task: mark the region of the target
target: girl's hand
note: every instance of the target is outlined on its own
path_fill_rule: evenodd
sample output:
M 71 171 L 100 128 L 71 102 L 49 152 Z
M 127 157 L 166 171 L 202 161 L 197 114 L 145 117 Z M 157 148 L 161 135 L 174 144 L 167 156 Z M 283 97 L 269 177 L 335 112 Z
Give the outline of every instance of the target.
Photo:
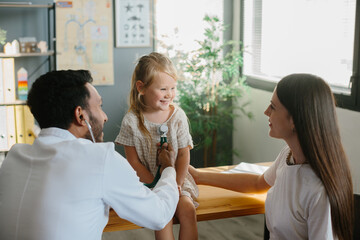
M 188 170 L 190 174 L 191 174 L 194 179 L 195 183 L 198 184 L 199 172 L 197 169 L 190 165 L 189 164 Z

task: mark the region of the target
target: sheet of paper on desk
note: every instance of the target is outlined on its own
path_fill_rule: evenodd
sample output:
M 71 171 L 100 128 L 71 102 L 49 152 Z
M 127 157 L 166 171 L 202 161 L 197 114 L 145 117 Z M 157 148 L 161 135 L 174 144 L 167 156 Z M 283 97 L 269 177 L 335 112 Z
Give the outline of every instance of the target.
M 250 173 L 261 174 L 265 172 L 269 167 L 270 166 L 264 166 L 256 164 L 242 162 L 232 169 L 222 172 L 225 173 Z

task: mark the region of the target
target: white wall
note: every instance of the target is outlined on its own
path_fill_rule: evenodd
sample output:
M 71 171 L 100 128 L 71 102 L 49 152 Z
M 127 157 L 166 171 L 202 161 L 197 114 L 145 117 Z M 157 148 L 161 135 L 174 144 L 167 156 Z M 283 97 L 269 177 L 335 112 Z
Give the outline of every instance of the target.
M 234 119 L 234 125 L 235 129 L 233 133 L 233 144 L 235 149 L 240 153 L 241 157 L 234 157 L 234 164 L 241 162 L 249 162 L 254 163 L 258 162 L 273 161 L 281 149 L 285 144 L 285 142 L 281 140 L 270 138 L 268 135 L 268 119 L 263 113 L 269 104 L 272 94 L 271 92 L 264 91 L 255 89 L 251 89 L 248 94 L 248 98 L 251 102 L 249 108 L 255 116 L 255 120 L 250 120 L 243 117 Z M 356 112 L 338 108 L 337 111 L 341 135 L 345 151 L 349 159 L 352 175 L 354 187 L 354 193 L 360 194 L 360 112 Z

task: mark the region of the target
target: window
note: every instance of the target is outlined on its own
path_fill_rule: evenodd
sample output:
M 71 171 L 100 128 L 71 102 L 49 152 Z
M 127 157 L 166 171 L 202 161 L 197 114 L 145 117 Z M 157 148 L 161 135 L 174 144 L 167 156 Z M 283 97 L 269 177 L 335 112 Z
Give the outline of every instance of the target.
M 224 4 L 223 0 L 195 0 L 197 1 L 189 0 L 155 0 L 155 7 L 156 44 L 155 48 L 160 52 L 166 52 L 171 58 L 173 53 L 165 47 L 174 46 L 178 50 L 182 50 L 186 52 L 189 52 L 198 48 L 199 46 L 195 40 L 204 40 L 204 28 L 206 24 L 203 20 L 206 14 L 219 17 L 221 20 L 223 17 L 223 12 Z
M 359 64 L 360 7 L 355 0 L 296 0 L 292 1 L 282 0 L 265 1 L 261 0 L 243 0 L 242 9 L 243 14 L 242 29 L 242 39 L 245 47 L 243 72 L 247 77 L 249 85 L 255 87 L 272 91 L 277 83 L 282 77 L 292 73 L 301 72 L 311 73 L 319 76 L 326 80 L 332 88 L 337 98 L 338 106 L 360 111 Z

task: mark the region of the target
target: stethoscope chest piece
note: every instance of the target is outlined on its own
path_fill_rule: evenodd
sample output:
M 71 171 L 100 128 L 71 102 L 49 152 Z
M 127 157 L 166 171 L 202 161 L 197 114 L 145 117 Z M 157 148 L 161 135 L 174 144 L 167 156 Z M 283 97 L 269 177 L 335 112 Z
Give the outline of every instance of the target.
M 158 133 L 162 136 L 166 136 L 166 135 L 168 131 L 168 129 L 167 125 L 163 124 L 161 125 L 160 125 L 158 129 Z
M 167 125 L 161 124 L 163 125 L 160 125 L 158 129 L 158 133 L 160 134 L 160 145 L 162 146 L 163 143 L 167 142 L 167 135 L 166 135 L 168 131 L 168 129 Z

